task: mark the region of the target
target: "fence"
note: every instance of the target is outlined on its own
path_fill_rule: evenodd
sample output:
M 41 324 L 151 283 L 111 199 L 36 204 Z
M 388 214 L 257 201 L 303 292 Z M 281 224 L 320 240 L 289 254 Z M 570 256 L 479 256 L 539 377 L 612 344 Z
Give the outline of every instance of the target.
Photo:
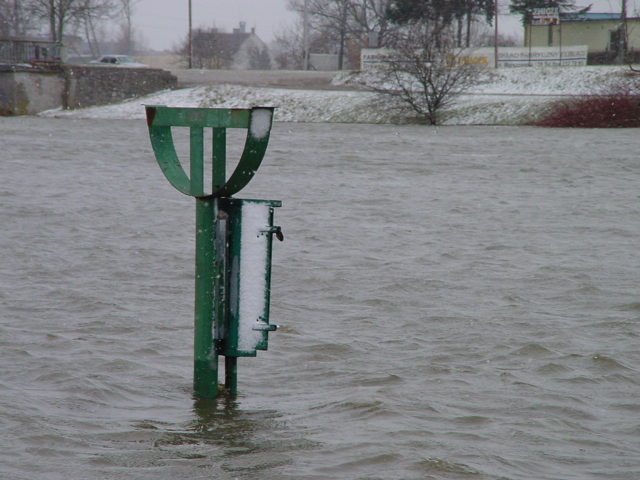
M 0 63 L 11 64 L 36 64 L 40 63 L 45 64 L 54 64 L 61 62 L 62 44 L 54 42 L 5 39 L 0 39 Z

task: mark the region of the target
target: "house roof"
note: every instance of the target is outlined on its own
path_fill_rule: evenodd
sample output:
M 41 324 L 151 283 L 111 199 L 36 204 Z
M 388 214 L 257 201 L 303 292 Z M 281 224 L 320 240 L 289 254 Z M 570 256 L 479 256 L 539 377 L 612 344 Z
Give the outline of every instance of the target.
M 616 21 L 621 20 L 621 13 L 595 13 L 589 12 L 585 13 L 567 12 L 560 13 L 561 21 L 566 22 L 598 21 Z M 636 17 L 632 18 L 628 17 L 627 20 L 639 20 Z
M 216 30 L 210 31 L 198 31 L 194 36 L 194 41 L 204 42 L 209 45 L 210 45 L 218 56 L 227 60 L 231 60 L 233 56 L 240 48 L 244 42 L 254 34 L 250 33 L 235 31 L 232 33 L 224 33 Z

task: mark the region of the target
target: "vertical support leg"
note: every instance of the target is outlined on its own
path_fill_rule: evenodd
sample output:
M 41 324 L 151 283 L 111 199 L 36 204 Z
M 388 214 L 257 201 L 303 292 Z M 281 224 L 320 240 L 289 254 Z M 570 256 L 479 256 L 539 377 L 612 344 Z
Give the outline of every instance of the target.
M 204 197 L 196 199 L 196 266 L 195 299 L 194 362 L 194 388 L 196 395 L 202 398 L 215 398 L 218 390 L 218 361 L 213 340 L 213 326 L 216 295 L 214 286 L 216 273 L 215 264 L 215 230 L 214 226 L 215 212 L 215 207 L 213 199 Z
M 226 129 L 222 128 L 212 128 L 212 190 L 215 191 L 223 187 L 226 181 Z
M 196 127 L 190 127 L 190 181 L 191 189 L 190 194 L 196 197 L 204 195 L 204 146 L 203 129 Z
M 217 190 L 225 184 L 226 180 L 226 129 L 222 128 L 212 128 L 212 142 L 213 146 L 212 153 L 212 166 L 213 170 L 212 179 L 212 187 L 213 191 Z M 234 397 L 237 393 L 237 357 L 225 357 L 225 385 L 230 394 Z M 225 321 L 225 305 L 220 302 L 217 307 L 220 321 Z M 225 272 L 221 270 L 217 279 L 222 281 L 227 278 Z M 223 263 L 222 270 L 226 267 Z M 225 283 L 223 290 L 227 287 Z M 220 252 L 221 255 L 225 253 Z
M 225 356 L 225 385 L 229 392 L 233 396 L 237 396 L 237 363 L 238 357 Z

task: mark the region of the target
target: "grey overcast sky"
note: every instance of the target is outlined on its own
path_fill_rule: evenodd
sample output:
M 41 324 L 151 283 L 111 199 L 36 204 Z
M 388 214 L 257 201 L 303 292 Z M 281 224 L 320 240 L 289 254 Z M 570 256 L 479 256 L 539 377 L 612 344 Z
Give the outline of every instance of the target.
M 238 27 L 240 21 L 245 21 L 248 30 L 255 27 L 257 34 L 266 42 L 272 41 L 274 35 L 286 25 L 295 22 L 295 15 L 286 8 L 287 0 L 191 0 L 192 8 L 192 28 L 218 28 L 223 31 L 231 32 L 233 28 Z M 135 5 L 134 16 L 134 26 L 149 47 L 157 50 L 170 49 L 184 41 L 188 30 L 188 0 L 141 0 Z
M 192 28 L 218 28 L 223 31 L 231 32 L 242 21 L 246 23 L 247 29 L 255 28 L 258 35 L 266 42 L 270 42 L 276 33 L 288 25 L 292 25 L 296 19 L 296 15 L 286 9 L 287 0 L 192 0 Z M 184 41 L 188 30 L 188 8 L 189 0 L 139 0 L 134 11 L 135 28 L 142 36 L 146 45 L 157 50 L 171 49 Z M 621 0 L 577 0 L 576 4 L 581 7 L 593 3 L 592 12 L 619 12 Z M 499 20 L 500 32 L 509 35 L 522 36 L 522 29 L 517 16 L 501 15 Z M 637 16 L 640 0 L 628 0 L 629 15 Z M 501 12 L 507 13 L 509 0 L 499 0 Z

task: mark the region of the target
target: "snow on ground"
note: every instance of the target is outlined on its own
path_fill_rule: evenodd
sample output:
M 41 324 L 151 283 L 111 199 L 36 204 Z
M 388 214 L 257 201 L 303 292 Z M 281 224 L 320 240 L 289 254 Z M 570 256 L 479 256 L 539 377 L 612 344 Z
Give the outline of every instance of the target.
M 265 88 L 220 84 L 161 92 L 113 105 L 64 111 L 59 109 L 42 112 L 40 116 L 57 117 L 123 119 L 144 119 L 144 105 L 163 105 L 177 107 L 244 108 L 256 106 L 277 106 L 274 121 L 286 122 L 394 123 L 403 121 L 396 112 L 385 109 L 375 93 L 359 90 L 305 90 Z M 552 108 L 553 103 L 574 95 L 602 94 L 623 88 L 640 89 L 640 76 L 632 74 L 628 67 L 565 67 L 529 68 L 528 67 L 491 71 L 443 113 L 443 124 L 456 125 L 484 124 L 503 125 L 526 124 Z M 366 78 L 364 74 L 338 74 L 334 80 L 336 85 L 361 87 Z
M 163 105 L 173 107 L 241 108 L 257 106 L 277 106 L 273 120 L 283 122 L 336 122 L 359 123 L 386 123 L 387 117 L 369 107 L 375 96 L 370 92 L 346 91 L 295 90 L 240 86 L 223 84 L 213 86 L 198 87 L 169 91 L 165 91 L 117 104 L 64 111 L 60 109 L 50 110 L 39 115 L 46 116 L 84 118 L 141 119 L 145 116 L 144 105 Z

